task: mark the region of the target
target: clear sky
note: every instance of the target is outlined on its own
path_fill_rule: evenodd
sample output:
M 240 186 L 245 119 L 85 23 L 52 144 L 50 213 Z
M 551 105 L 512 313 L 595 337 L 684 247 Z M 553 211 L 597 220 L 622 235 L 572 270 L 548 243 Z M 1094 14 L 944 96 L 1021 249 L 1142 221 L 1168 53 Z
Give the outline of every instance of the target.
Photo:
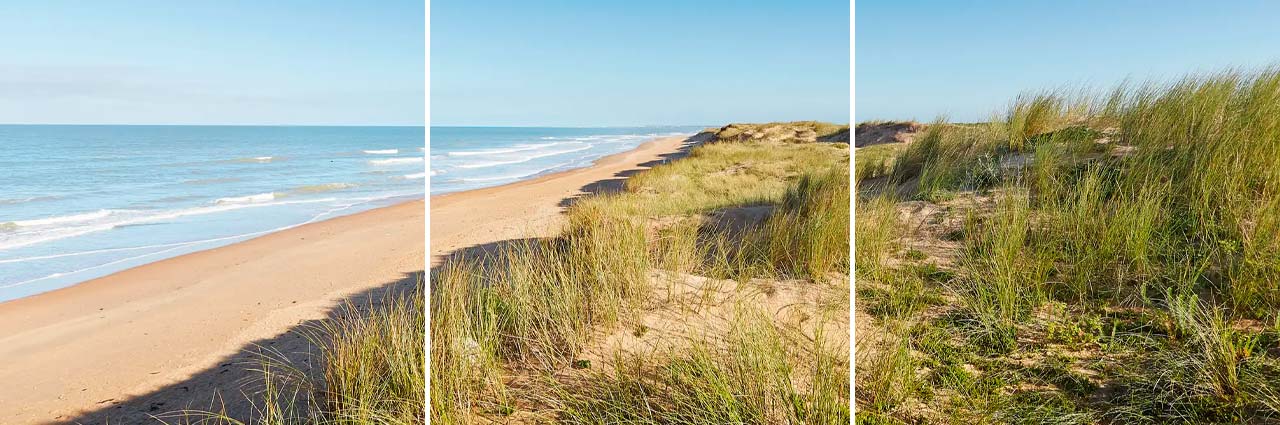
M 1280 1 L 986 1 L 982 2 L 859 0 L 856 6 L 855 40 L 856 78 L 855 122 L 873 119 L 916 119 L 926 121 L 945 113 L 953 122 L 982 120 L 1004 107 L 1018 92 L 1045 89 L 1091 87 L 1106 89 L 1128 77 L 1136 82 L 1170 80 L 1190 72 L 1219 70 L 1229 67 L 1261 67 L 1280 61 Z
M 433 125 L 594 126 L 677 124 L 713 125 L 722 123 L 812 119 L 844 123 L 849 120 L 849 7 L 848 0 L 755 1 L 699 0 L 600 1 L 596 0 L 507 1 L 436 0 L 431 3 L 431 119 Z
M 36 1 L 0 3 L 0 123 L 422 125 L 424 113 L 424 5 L 422 0 L 338 1 L 317 0 L 225 1 L 170 1 L 116 0 L 108 1 Z

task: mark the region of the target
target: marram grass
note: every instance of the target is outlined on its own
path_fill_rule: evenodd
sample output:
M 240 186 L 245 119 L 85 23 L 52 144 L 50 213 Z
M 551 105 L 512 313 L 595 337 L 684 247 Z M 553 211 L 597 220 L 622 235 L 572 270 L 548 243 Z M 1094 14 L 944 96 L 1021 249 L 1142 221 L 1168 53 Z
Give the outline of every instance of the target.
M 925 385 L 905 397 L 918 401 L 945 395 L 921 408 L 902 408 L 893 386 L 881 386 L 859 402 L 869 422 L 874 417 L 929 421 L 1057 421 L 1067 423 L 1266 423 L 1280 419 L 1280 181 L 1280 68 L 1192 75 L 1168 84 L 1122 85 L 1100 96 L 1046 92 L 1018 97 L 1005 114 L 985 123 L 961 126 L 936 121 L 891 163 L 887 178 L 909 197 L 954 208 L 964 224 L 957 230 L 958 260 L 946 266 L 950 277 L 926 286 L 940 300 L 927 317 L 884 316 L 882 326 L 912 327 L 906 338 L 918 353 L 909 361 L 866 360 L 872 377 L 903 382 L 909 371 L 927 370 Z M 858 270 L 918 267 L 897 259 L 903 251 L 883 248 L 888 237 L 874 232 L 858 236 Z M 859 199 L 859 233 L 865 217 L 890 225 L 883 197 Z M 936 332 L 953 335 L 940 352 L 921 339 Z M 895 274 L 884 271 L 872 277 L 892 278 Z M 897 299 L 886 295 L 868 302 Z M 886 285 L 888 291 L 910 289 Z

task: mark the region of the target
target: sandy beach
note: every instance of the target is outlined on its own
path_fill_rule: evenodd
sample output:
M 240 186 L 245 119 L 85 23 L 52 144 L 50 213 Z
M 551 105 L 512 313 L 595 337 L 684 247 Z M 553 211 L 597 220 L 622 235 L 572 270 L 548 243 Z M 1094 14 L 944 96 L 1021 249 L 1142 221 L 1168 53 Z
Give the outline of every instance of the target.
M 494 187 L 433 196 L 431 200 L 431 219 L 430 238 L 432 267 L 436 266 L 447 256 L 464 249 L 484 249 L 487 244 L 511 239 L 552 236 L 558 232 L 563 222 L 561 212 L 575 198 L 581 195 L 619 189 L 626 176 L 681 156 L 698 141 L 695 137 L 678 136 L 655 139 L 642 144 L 635 149 L 601 158 L 589 167 L 550 174 L 533 179 Z
M 149 417 L 184 408 L 208 409 L 218 395 L 230 406 L 244 405 L 239 383 L 252 374 L 245 366 L 247 348 L 262 346 L 290 355 L 306 346 L 294 330 L 329 314 L 341 302 L 384 293 L 386 288 L 411 282 L 423 268 L 424 201 L 413 201 L 289 229 L 235 244 L 152 263 L 47 293 L 0 304 L 0 423 L 159 423 Z

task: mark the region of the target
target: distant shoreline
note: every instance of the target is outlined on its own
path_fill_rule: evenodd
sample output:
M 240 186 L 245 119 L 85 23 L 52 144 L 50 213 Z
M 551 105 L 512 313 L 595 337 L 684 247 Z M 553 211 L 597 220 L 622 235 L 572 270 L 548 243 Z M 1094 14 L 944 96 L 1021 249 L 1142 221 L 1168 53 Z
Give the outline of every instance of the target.
M 622 175 L 651 167 L 653 163 L 680 155 L 682 151 L 698 143 L 695 137 L 688 136 L 657 137 L 642 143 L 634 149 L 598 158 L 590 166 L 554 172 L 528 179 L 495 186 L 434 195 L 430 196 L 431 222 L 431 265 L 436 265 L 447 255 L 458 249 L 502 240 L 553 234 L 562 221 L 561 212 L 564 200 L 585 194 L 583 189 L 590 185 L 600 186 L 602 181 L 620 184 Z
M 641 142 L 633 148 L 620 152 L 608 154 L 594 159 L 588 164 L 537 174 L 521 179 L 491 186 L 485 186 L 435 194 L 430 194 L 431 187 L 427 188 L 432 199 L 443 196 L 469 192 L 477 190 L 490 189 L 546 178 L 563 173 L 592 168 L 611 157 L 627 154 L 634 151 L 642 149 L 648 144 L 665 138 L 687 138 L 695 136 L 697 132 L 684 133 L 655 136 L 651 137 Z M 531 128 L 597 128 L 595 127 L 527 127 Z M 475 127 L 479 128 L 525 128 L 523 127 Z M 471 128 L 469 127 L 452 127 L 456 128 Z M 429 175 L 432 170 L 428 170 Z

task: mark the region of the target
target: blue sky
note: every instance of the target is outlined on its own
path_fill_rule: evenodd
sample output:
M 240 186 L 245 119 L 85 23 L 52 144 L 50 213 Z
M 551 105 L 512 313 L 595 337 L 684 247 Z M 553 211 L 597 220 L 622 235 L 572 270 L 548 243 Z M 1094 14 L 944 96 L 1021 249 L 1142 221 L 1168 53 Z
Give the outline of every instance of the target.
M 372 2 L 301 0 L 273 1 L 60 1 L 4 2 L 0 8 L 0 123 L 422 125 L 424 113 L 424 6 L 422 0 L 388 0 Z
M 713 125 L 731 122 L 811 119 L 841 122 L 849 120 L 849 5 L 847 0 L 772 1 L 754 2 L 715 0 L 591 1 L 587 0 L 493 1 L 436 0 L 431 4 L 431 119 L 433 125 L 594 126 L 673 124 Z
M 1190 72 L 1213 71 L 1229 67 L 1262 67 L 1280 60 L 1280 2 L 1254 1 L 1211 2 L 1205 1 L 988 1 L 982 2 L 858 0 L 856 8 L 855 41 L 856 90 L 855 121 L 874 119 L 907 119 L 930 120 L 943 113 L 953 121 L 983 120 L 1004 107 L 1018 92 L 1043 89 L 1091 87 L 1106 89 L 1126 78 L 1137 81 L 1170 80 Z

